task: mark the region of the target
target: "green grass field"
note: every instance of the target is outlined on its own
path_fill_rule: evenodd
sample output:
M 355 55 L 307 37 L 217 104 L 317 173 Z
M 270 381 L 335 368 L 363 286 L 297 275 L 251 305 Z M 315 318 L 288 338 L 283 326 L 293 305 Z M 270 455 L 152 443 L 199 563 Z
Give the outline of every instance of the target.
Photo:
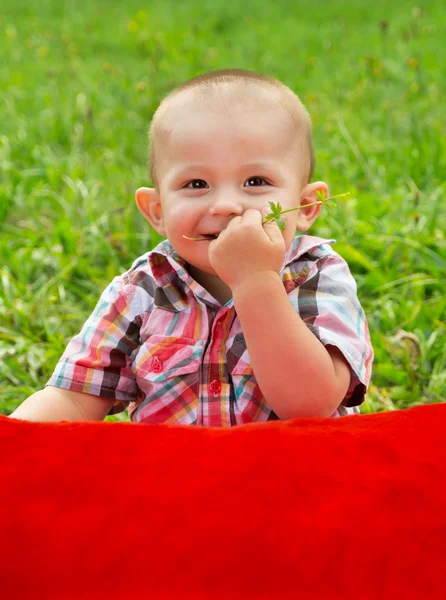
M 358 295 L 367 315 L 375 351 L 373 383 L 361 412 L 376 412 L 446 400 L 445 287 L 446 259 L 445 175 L 446 171 L 446 65 L 444 45 L 446 33 L 444 4 L 438 0 L 414 2 L 294 0 L 243 2 L 216 0 L 153 1 L 3 0 L 0 12 L 0 83 L 2 94 L 0 121 L 0 413 L 8 414 L 31 393 L 44 386 L 69 338 L 79 330 L 107 283 L 160 240 L 135 209 L 134 189 L 149 182 L 145 163 L 149 120 L 164 94 L 184 80 L 205 71 L 238 66 L 276 76 L 298 93 L 312 115 L 317 163 L 315 178 L 327 181 L 332 195 L 350 191 L 349 200 L 338 201 L 336 210 L 322 214 L 309 233 L 336 238 L 335 248 L 348 262 L 358 284 Z

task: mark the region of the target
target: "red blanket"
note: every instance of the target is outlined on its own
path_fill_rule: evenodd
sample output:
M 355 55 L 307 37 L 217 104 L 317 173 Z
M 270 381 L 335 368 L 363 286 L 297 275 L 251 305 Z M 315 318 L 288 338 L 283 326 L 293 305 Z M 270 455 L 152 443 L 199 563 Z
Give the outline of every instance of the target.
M 0 596 L 6 600 L 65 598 L 123 599 L 144 598 L 240 598 L 403 599 L 429 600 L 446 597 L 446 446 L 445 441 L 446 405 L 442 404 L 395 412 L 330 419 L 299 419 L 221 429 L 118 423 L 77 423 L 35 424 L 0 417 L 1 464 L 0 475 L 2 514 L 0 529 Z

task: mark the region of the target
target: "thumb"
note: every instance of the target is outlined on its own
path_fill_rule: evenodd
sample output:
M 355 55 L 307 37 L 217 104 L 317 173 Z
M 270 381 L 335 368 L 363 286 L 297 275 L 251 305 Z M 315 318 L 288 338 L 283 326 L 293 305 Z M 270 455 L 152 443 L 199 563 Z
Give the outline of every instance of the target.
M 271 240 L 275 241 L 282 238 L 282 233 L 276 220 L 274 218 L 263 223 L 263 227 L 265 231 Z M 270 207 L 266 207 L 261 210 L 263 222 L 267 217 L 267 216 L 273 213 Z
M 273 214 L 271 207 L 267 206 L 269 207 L 266 207 L 262 208 L 261 212 L 263 221 L 265 220 L 267 216 Z M 268 219 L 268 224 L 276 224 L 276 221 L 273 219 L 269 220 Z

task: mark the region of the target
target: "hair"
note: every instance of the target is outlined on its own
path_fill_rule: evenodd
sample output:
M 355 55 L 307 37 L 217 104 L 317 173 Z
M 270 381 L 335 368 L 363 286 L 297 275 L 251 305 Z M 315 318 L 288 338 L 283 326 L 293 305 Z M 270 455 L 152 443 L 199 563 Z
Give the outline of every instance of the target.
M 303 186 L 310 181 L 314 171 L 315 161 L 312 140 L 312 126 L 310 116 L 297 95 L 287 86 L 273 77 L 256 72 L 239 69 L 225 69 L 199 75 L 186 81 L 170 92 L 161 102 L 153 117 L 149 131 L 149 141 L 148 164 L 149 172 L 153 182 L 157 187 L 156 164 L 156 151 L 159 138 L 163 130 L 162 123 L 162 116 L 169 100 L 185 91 L 192 90 L 198 91 L 203 98 L 221 90 L 222 85 L 233 84 L 248 87 L 260 87 L 278 92 L 278 102 L 288 113 L 293 121 L 302 140 L 304 168 L 303 175 Z

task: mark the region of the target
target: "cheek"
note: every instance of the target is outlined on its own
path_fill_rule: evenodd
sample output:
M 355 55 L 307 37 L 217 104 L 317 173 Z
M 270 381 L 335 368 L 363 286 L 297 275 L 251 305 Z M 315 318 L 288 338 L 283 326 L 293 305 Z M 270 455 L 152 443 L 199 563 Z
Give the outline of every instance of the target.
M 283 233 L 283 236 L 286 243 L 287 248 L 291 243 L 296 234 L 297 224 L 297 217 L 298 211 L 294 211 L 296 212 L 289 213 L 287 221 L 286 229 Z
M 285 244 L 286 250 L 289 248 L 294 238 L 295 234 L 295 230 L 292 228 L 287 228 L 287 230 L 286 231 L 282 233 Z
M 191 231 L 195 230 L 200 219 L 201 212 L 189 202 L 178 202 L 173 206 L 169 206 L 168 212 L 165 212 L 166 235 L 172 240 L 176 239 L 176 243 L 181 239 L 183 234 L 190 234 Z
M 169 231 L 176 231 L 182 228 L 186 222 L 190 221 L 190 213 L 185 205 L 177 204 L 178 205 L 170 206 L 164 210 L 164 214 L 165 222 L 166 226 Z
M 286 217 L 287 230 L 289 229 L 293 231 L 293 233 L 296 228 L 296 225 L 299 211 L 292 211 L 286 215 L 287 219 Z M 289 207 L 294 209 L 294 206 Z
M 189 221 L 195 217 L 198 211 L 194 208 L 193 203 L 189 202 L 180 201 L 171 204 L 169 208 L 169 214 L 170 220 L 174 221 L 177 223 L 185 220 Z

